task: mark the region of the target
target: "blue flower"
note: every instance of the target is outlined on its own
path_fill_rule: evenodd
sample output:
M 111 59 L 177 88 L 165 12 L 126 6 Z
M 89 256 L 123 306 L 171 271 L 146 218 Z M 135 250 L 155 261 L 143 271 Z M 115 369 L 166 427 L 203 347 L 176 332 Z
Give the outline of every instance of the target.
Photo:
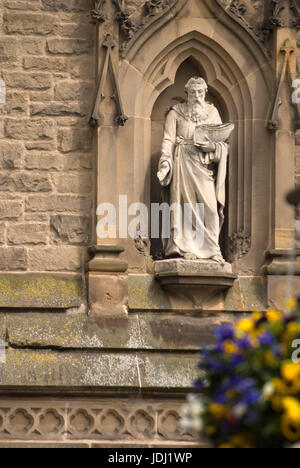
M 234 338 L 234 329 L 232 325 L 228 324 L 223 324 L 225 325 L 220 326 L 215 329 L 215 335 L 219 342 L 222 342 L 228 340 L 233 340 Z
M 259 341 L 262 346 L 269 346 L 271 347 L 277 344 L 275 337 L 268 331 L 265 331 L 259 338 Z

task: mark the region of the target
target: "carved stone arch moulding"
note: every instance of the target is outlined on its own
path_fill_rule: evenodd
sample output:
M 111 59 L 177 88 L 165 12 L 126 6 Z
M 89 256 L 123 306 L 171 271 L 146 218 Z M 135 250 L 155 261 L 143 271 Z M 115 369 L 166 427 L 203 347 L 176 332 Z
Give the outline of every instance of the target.
M 127 38 L 120 46 L 120 54 L 122 58 L 129 58 L 135 53 L 136 47 L 141 40 L 148 40 L 154 31 L 158 31 L 162 26 L 180 15 L 182 11 L 190 1 L 188 0 L 145 0 L 144 7 L 142 13 L 142 19 L 137 23 L 132 22 L 130 15 L 126 14 L 126 11 L 118 15 L 121 29 L 128 31 Z M 259 22 L 256 25 L 250 24 L 246 17 L 247 5 L 240 0 L 195 0 L 200 4 L 204 4 L 208 11 L 221 21 L 227 22 L 228 26 L 232 22 L 232 27 L 237 28 L 237 24 L 240 29 L 244 31 L 246 38 L 251 36 L 251 39 L 266 57 L 271 58 L 271 52 L 268 48 L 266 42 L 266 32 L 263 21 Z M 128 28 L 126 22 L 130 19 L 130 25 Z M 119 3 L 119 0 L 115 0 L 115 3 Z M 98 2 L 104 0 L 97 0 Z
M 271 148 L 270 139 L 266 142 L 267 134 L 267 118 L 272 92 L 272 68 L 269 60 L 245 31 L 239 28 L 240 37 L 235 29 L 228 26 L 228 17 L 222 16 L 222 20 L 215 18 L 210 10 L 211 17 L 207 18 L 207 1 L 202 2 L 203 9 L 203 18 L 200 11 L 199 17 L 184 16 L 184 7 L 176 20 L 163 23 L 160 29 L 147 40 L 151 29 L 147 31 L 146 38 L 140 37 L 121 64 L 123 96 L 131 81 L 136 79 L 139 84 L 135 88 L 135 93 L 125 98 L 124 106 L 127 116 L 143 119 L 144 125 L 150 120 L 153 107 L 159 96 L 175 82 L 177 71 L 182 63 L 191 58 L 205 69 L 209 86 L 214 94 L 223 105 L 229 120 L 235 122 L 236 130 L 232 139 L 229 169 L 229 185 L 228 248 L 233 259 L 238 260 L 249 252 L 251 241 L 255 240 L 258 231 L 264 223 L 268 232 L 268 202 L 263 215 L 253 216 L 257 210 L 256 182 L 253 178 L 260 165 L 264 166 L 260 174 L 267 178 L 263 183 L 266 189 L 264 199 L 268 199 L 268 176 L 265 170 Z M 241 250 L 239 238 L 247 239 Z M 261 146 L 257 152 L 256 140 Z M 147 154 L 146 160 L 152 155 Z M 247 35 L 248 42 L 244 40 Z

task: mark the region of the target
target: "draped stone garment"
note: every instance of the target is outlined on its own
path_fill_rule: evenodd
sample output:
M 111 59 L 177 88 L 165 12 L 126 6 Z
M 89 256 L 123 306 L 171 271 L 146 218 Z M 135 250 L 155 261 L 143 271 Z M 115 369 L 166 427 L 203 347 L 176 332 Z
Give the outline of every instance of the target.
M 171 213 L 171 237 L 163 240 L 164 248 L 166 257 L 177 255 L 182 256 L 189 254 L 195 255 L 199 259 L 209 259 L 213 257 L 222 255 L 219 245 L 219 235 L 224 220 L 225 192 L 225 185 L 228 150 L 228 145 L 224 143 L 216 143 L 216 152 L 210 153 L 204 153 L 194 145 L 194 134 L 196 126 L 203 124 L 223 124 L 218 111 L 212 104 L 205 103 L 207 118 L 197 122 L 192 121 L 188 113 L 187 103 L 174 105 L 168 113 L 166 118 L 164 136 L 162 147 L 162 154 L 159 164 L 159 171 L 166 161 L 169 166 L 169 172 L 161 183 L 163 187 L 163 200 L 171 205 L 180 204 L 183 213 L 184 204 L 188 203 L 192 208 L 193 217 L 192 228 L 194 232 L 200 227 L 203 231 L 203 241 L 199 242 L 193 233 L 184 228 L 184 221 Z M 204 205 L 204 219 L 196 210 L 196 203 Z M 177 227 L 182 234 L 178 236 Z

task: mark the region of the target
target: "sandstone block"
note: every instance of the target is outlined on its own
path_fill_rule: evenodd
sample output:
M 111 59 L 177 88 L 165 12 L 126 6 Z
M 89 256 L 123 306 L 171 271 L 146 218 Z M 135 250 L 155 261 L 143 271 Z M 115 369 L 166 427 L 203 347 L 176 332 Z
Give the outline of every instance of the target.
M 81 117 L 85 116 L 87 112 L 80 103 L 63 104 L 58 102 L 44 104 L 40 103 L 32 104 L 30 107 L 30 112 L 32 116 L 50 116 L 55 117 L 76 116 Z
M 22 215 L 23 211 L 23 206 L 21 201 L 13 200 L 0 200 L 0 218 L 1 220 L 6 219 L 17 219 Z
M 88 244 L 91 239 L 91 219 L 87 217 L 80 216 L 57 215 L 51 217 L 51 221 L 50 223 L 52 231 L 52 239 L 57 242 L 58 241 L 64 242 L 70 244 Z
M 5 244 L 6 240 L 6 228 L 5 224 L 1 223 L 0 226 L 0 244 Z
M 27 114 L 28 106 L 28 96 L 23 92 L 14 92 L 8 91 L 6 97 L 6 103 L 3 107 L 3 115 L 18 116 L 26 114 Z M 1 113 L 1 108 L 0 111 Z
M 14 72 L 4 73 L 4 78 L 8 87 L 19 88 L 27 90 L 30 89 L 34 90 L 38 90 L 47 89 L 51 87 L 51 75 L 47 73 L 30 73 Z
M 47 39 L 47 47 L 48 51 L 52 54 L 63 55 L 78 55 L 92 53 L 92 42 L 87 40 L 82 39 Z
M 88 83 L 84 81 L 68 81 L 64 80 L 59 82 L 55 85 L 54 92 L 54 96 L 56 100 L 61 101 L 70 101 L 74 100 L 81 101 L 88 100 L 91 95 L 93 88 L 93 83 Z
M 27 263 L 26 252 L 23 247 L 0 247 L 0 270 L 10 271 L 25 270 L 27 269 Z
M 22 166 L 22 159 L 24 150 L 22 144 L 17 142 L 9 142 L 1 139 L 0 144 L 0 163 L 2 168 L 7 169 L 20 169 Z
M 22 120 L 12 119 L 5 119 L 4 124 L 5 137 L 12 138 L 18 140 L 36 140 L 53 139 L 56 134 L 56 122 L 51 120 L 41 119 L 26 119 Z
M 91 155 L 87 154 L 77 154 L 73 153 L 66 156 L 64 162 L 64 170 L 70 170 L 87 169 L 91 169 L 92 167 Z
M 65 193 L 91 193 L 92 189 L 92 174 L 90 172 L 83 174 L 69 174 L 55 175 L 53 176 L 56 187 L 58 192 Z
M 68 67 L 67 63 L 64 59 L 56 58 L 42 57 L 28 56 L 23 59 L 23 66 L 25 70 L 37 70 L 41 71 L 60 72 L 66 72 Z
M 51 11 L 58 11 L 75 12 L 86 11 L 88 10 L 90 6 L 89 2 L 82 2 L 82 0 L 42 0 L 42 7 L 44 10 Z
M 37 195 L 29 195 L 26 200 L 26 210 L 34 212 L 52 212 L 56 213 L 73 212 L 83 212 L 90 213 L 91 208 L 92 204 L 91 198 L 87 197 L 83 197 L 72 195 L 51 195 L 47 196 Z
M 27 224 L 9 225 L 8 228 L 7 235 L 8 243 L 16 245 L 31 244 L 47 244 L 47 238 L 48 230 L 46 225 L 40 224 L 34 223 L 36 224 L 31 224 L 25 223 Z
M 85 303 L 85 295 L 82 278 L 69 274 L 26 274 L 1 273 L 0 278 L 0 307 L 9 308 L 46 308 L 63 309 L 75 307 L 79 307 Z M 43 319 L 44 312 L 35 314 Z M 1 332 L 1 316 L 0 318 L 0 334 Z
M 17 58 L 18 50 L 15 39 L 13 38 L 1 37 L 0 44 L 0 64 L 5 65 L 3 64 L 8 64 L 15 63 Z
M 31 271 L 70 271 L 74 272 L 78 271 L 82 268 L 83 262 L 82 250 L 78 247 L 47 247 L 45 248 L 38 248 L 29 250 L 28 253 L 29 266 Z
M 36 38 L 22 37 L 17 41 L 19 51 L 21 56 L 28 55 L 42 55 L 44 54 L 46 45 L 45 44 L 45 39 L 41 38 Z M 16 43 L 16 39 L 14 37 L 14 43 Z
M 52 190 L 51 185 L 47 176 L 42 176 L 38 174 L 28 174 L 23 172 L 21 173 L 0 175 L 0 191 L 21 192 L 48 192 Z
M 4 25 L 4 29 L 7 34 L 42 35 L 48 35 L 53 32 L 54 26 L 54 19 L 52 16 L 44 14 L 43 15 L 31 13 L 27 13 L 6 12 L 3 17 Z
M 24 162 L 24 168 L 31 170 L 35 169 L 38 170 L 62 170 L 64 166 L 64 158 L 60 155 L 53 153 L 43 152 L 42 154 L 39 152 L 31 152 L 25 155 Z
M 17 10 L 23 11 L 21 10 L 28 11 L 30 10 L 35 11 L 40 10 L 40 6 L 38 0 L 4 0 L 3 6 L 4 5 L 6 9 Z
M 36 142 L 25 142 L 25 146 L 26 150 L 31 151 L 52 151 L 55 149 L 55 145 L 54 142 L 35 141 Z
M 75 151 L 87 151 L 91 149 L 92 145 L 92 131 L 88 128 L 77 128 L 68 128 L 59 130 L 58 137 L 59 144 L 59 148 L 63 153 L 67 153 Z

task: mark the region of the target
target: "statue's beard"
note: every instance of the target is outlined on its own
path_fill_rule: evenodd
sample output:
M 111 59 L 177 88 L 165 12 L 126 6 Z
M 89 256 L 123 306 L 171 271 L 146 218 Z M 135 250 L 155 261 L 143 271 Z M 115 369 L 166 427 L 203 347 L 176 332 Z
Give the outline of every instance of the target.
M 196 102 L 189 102 L 188 104 L 189 112 L 193 120 L 206 120 L 208 116 L 207 110 L 206 107 L 206 103 L 205 99 L 201 100 L 197 100 Z

